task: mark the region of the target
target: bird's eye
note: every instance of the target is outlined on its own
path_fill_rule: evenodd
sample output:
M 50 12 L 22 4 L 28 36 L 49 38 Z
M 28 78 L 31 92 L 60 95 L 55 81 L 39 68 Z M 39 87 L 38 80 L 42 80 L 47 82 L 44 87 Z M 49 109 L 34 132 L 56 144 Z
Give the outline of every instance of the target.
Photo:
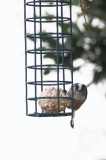
M 84 91 L 86 87 L 84 86 L 86 85 L 82 85 L 82 91 Z
M 78 84 L 75 85 L 75 90 L 78 90 L 79 86 L 78 88 Z

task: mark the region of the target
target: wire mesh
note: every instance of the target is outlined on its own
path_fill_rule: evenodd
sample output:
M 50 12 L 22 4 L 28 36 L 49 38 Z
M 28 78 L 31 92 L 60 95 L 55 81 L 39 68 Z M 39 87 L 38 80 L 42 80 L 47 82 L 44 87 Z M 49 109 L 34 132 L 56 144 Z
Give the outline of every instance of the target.
M 70 86 L 73 85 L 73 63 L 72 58 L 71 41 L 72 35 L 71 4 L 71 0 L 54 0 L 50 1 L 44 0 L 24 0 L 24 8 L 25 30 L 25 69 L 26 91 L 26 115 L 31 116 L 39 117 L 60 116 L 67 116 L 72 115 L 71 109 L 65 110 L 61 112 L 59 108 L 60 106 L 60 102 L 59 87 L 66 91 L 66 86 Z M 57 111 L 53 113 L 47 112 L 49 113 L 43 113 L 37 101 L 44 98 L 57 98 L 58 107 Z M 40 97 L 39 94 L 43 91 L 45 87 L 52 86 L 57 86 L 57 97 Z M 70 63 L 64 60 L 66 56 L 70 59 Z M 50 73 L 50 74 L 46 75 L 43 73 Z M 53 76 L 50 76 L 52 71 Z M 70 44 L 67 46 L 67 42 Z M 72 99 L 72 97 L 68 97 L 68 98 Z M 70 70 L 70 73 L 67 71 Z

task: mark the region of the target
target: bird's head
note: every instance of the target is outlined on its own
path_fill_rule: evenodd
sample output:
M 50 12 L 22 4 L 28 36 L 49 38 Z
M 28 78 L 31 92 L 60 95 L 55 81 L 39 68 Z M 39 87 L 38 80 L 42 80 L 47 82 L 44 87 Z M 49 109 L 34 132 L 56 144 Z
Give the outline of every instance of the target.
M 73 86 L 73 90 L 79 92 L 87 92 L 87 88 L 86 85 L 79 83 L 75 83 Z
M 75 83 L 73 86 L 73 91 L 74 97 L 80 99 L 82 97 L 83 98 L 84 96 L 84 99 L 87 98 L 87 89 L 86 85 L 85 85 L 81 83 Z M 71 89 L 72 91 L 72 88 Z
M 72 94 L 72 89 L 73 89 L 73 95 L 75 99 L 86 99 L 87 97 L 87 89 L 86 85 L 85 85 L 81 83 L 77 83 L 73 84 L 73 85 L 68 93 L 70 93 Z M 72 88 L 72 87 L 73 87 L 73 88 Z M 71 92 L 70 92 L 70 91 L 71 91 Z

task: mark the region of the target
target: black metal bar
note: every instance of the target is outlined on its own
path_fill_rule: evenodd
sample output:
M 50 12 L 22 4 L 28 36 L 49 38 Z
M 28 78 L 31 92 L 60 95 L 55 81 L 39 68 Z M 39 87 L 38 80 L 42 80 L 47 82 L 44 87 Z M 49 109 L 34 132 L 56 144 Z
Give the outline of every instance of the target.
M 48 67 L 52 69 L 56 69 L 57 65 L 55 64 L 48 64 L 48 66 L 44 64 L 44 66 L 42 63 L 42 71 L 43 69 L 47 69 Z M 69 65 L 67 64 L 62 64 L 64 65 L 60 64 L 59 65 L 60 69 L 65 69 L 63 68 L 67 69 L 71 69 L 69 68 L 72 67 L 70 63 Z M 25 68 L 34 69 L 35 69 L 35 66 L 33 64 L 32 66 L 28 66 Z M 36 65 L 36 67 L 38 70 L 41 69 L 40 67 L 41 67 L 40 65 Z M 65 81 L 65 80 L 64 79 L 64 81 Z
M 47 51 L 50 51 L 51 52 L 51 51 L 54 51 L 53 54 L 57 54 L 56 50 L 57 51 L 57 48 L 54 48 L 54 49 L 49 49 L 48 47 L 47 49 L 43 48 L 40 50 L 40 49 L 36 49 L 36 54 L 40 54 L 40 52 L 41 50 L 44 51 L 44 53 L 42 52 L 42 54 L 45 54 L 48 53 Z M 34 54 L 34 49 L 31 49 L 31 50 L 27 50 L 27 53 Z M 62 52 L 61 51 L 63 51 L 63 49 L 60 48 L 59 51 L 60 51 L 58 54 L 62 54 Z M 69 53 L 70 51 L 69 49 L 65 49 L 66 53 Z M 61 52 L 61 53 L 60 52 Z
M 35 114 L 37 113 L 29 114 L 28 115 L 28 116 L 35 117 L 51 117 L 64 116 L 68 116 L 72 115 L 72 112 L 64 113 L 65 112 L 61 113 L 39 113 Z
M 33 10 L 34 14 L 34 53 L 35 51 L 34 55 L 34 59 L 35 71 L 34 69 L 35 73 L 34 71 L 35 76 L 34 74 L 35 81 L 34 79 L 35 83 L 35 88 L 34 86 L 35 92 L 35 97 L 37 97 L 37 85 L 36 87 L 37 79 L 37 74 L 36 65 L 37 61 L 36 48 L 36 22 L 35 24 L 36 18 L 36 14 L 35 1 L 37 0 L 34 0 Z M 37 101 L 35 98 L 35 113 L 37 113 Z
M 41 99 L 57 99 L 58 97 L 34 97 L 32 98 L 33 97 L 29 98 L 26 100 L 30 100 Z M 73 98 L 67 97 L 61 97 L 59 96 L 59 98 L 71 99 Z
M 42 62 L 42 12 L 41 8 L 42 8 L 41 0 L 40 0 L 39 5 L 40 3 L 39 8 L 40 6 L 40 31 L 41 35 L 40 40 L 40 49 L 41 49 L 40 53 L 40 57 L 41 71 L 41 91 L 43 91 L 43 75 Z
M 45 80 L 47 81 L 43 81 L 43 85 L 48 86 L 53 85 L 57 85 L 57 80 L 47 80 L 49 81 Z M 32 82 L 27 82 L 27 84 L 31 85 L 35 85 L 36 84 L 37 85 L 41 85 L 42 82 L 41 81 L 37 81 L 35 84 L 35 81 L 30 81 Z M 64 85 L 65 83 L 65 85 L 73 83 L 70 81 L 59 81 L 59 85 Z
M 63 23 L 63 10 L 62 1 L 61 3 L 61 21 L 62 35 L 63 35 L 62 38 L 62 49 L 64 50 L 64 35 L 63 36 L 64 32 L 63 26 L 64 28 Z M 63 50 L 62 58 L 62 62 L 64 66 L 64 59 L 65 58 L 64 55 L 64 51 Z M 63 81 L 65 81 L 65 74 L 64 67 L 63 68 Z M 63 85 L 63 89 L 65 90 L 65 85 Z
M 56 43 L 57 51 L 57 89 L 58 95 L 57 93 L 58 100 L 58 114 L 60 109 L 59 108 L 60 108 L 60 104 L 59 93 L 59 87 L 60 89 L 59 84 L 59 37 L 58 33 L 59 31 L 58 27 L 59 19 L 58 20 L 59 16 L 59 12 L 58 14 L 59 10 L 59 8 L 58 1 L 56 1 L 56 17 L 57 17 L 56 21 L 56 25 L 57 39 L 56 38 L 57 45 Z
M 55 2 L 56 2 L 57 2 L 57 0 L 52 0 L 53 3 L 54 1 L 54 3 L 50 4 L 52 3 L 46 5 L 45 3 L 43 6 L 43 3 L 47 2 L 47 3 L 51 1 L 47 0 L 43 0 L 42 3 L 42 7 L 56 7 Z M 70 5 L 70 1 L 69 0 L 65 1 L 67 0 L 62 0 L 62 2 L 64 5 L 65 6 Z M 35 5 L 34 4 L 34 1 L 33 0 L 31 1 L 26 3 L 26 5 L 31 6 Z M 41 0 L 36 0 L 36 5 L 34 6 L 39 7 L 39 1 Z M 58 4 L 58 6 L 61 6 L 61 4 Z M 58 0 L 59 3 L 60 1 L 61 3 L 61 0 Z M 38 5 L 37 3 L 38 1 Z
M 28 115 L 28 108 L 27 95 L 28 88 L 27 87 L 27 67 L 26 69 L 27 65 L 27 47 L 26 34 L 26 0 L 24 0 L 24 27 L 25 25 L 24 29 L 25 41 L 25 69 L 26 67 L 25 72 L 25 88 L 26 86 L 25 90 L 26 102 L 26 115 Z
M 33 22 L 40 22 L 39 18 L 37 16 L 35 20 L 34 17 L 29 17 L 31 18 L 27 18 L 26 21 Z M 51 20 L 47 20 L 47 22 L 44 20 L 48 18 L 47 16 L 43 16 L 45 17 L 41 17 L 43 23 L 51 22 Z M 70 19 L 66 17 L 63 17 L 63 20 L 66 22 L 68 22 Z M 61 17 L 58 17 L 58 22 L 59 22 L 63 21 L 61 19 Z M 53 17 L 54 21 L 53 19 L 52 22 L 56 22 L 56 19 L 57 17 Z
M 73 108 L 74 104 L 74 97 L 73 93 L 74 95 L 73 90 L 73 59 L 72 48 L 72 44 L 71 46 L 71 54 L 70 55 L 72 56 L 70 56 L 72 68 L 71 69 L 71 73 L 72 87 L 72 98 L 71 96 L 72 100 L 71 98 L 72 102 L 72 112 L 70 124 L 72 128 L 73 127 L 74 129 L 74 124 L 73 120 L 74 116 L 75 113 Z M 72 17 L 72 13 L 71 6 L 72 5 L 71 0 L 70 1 L 70 17 Z M 70 28 L 70 33 L 72 33 L 72 21 L 71 19 Z M 71 36 L 71 44 L 72 42 L 72 34 Z

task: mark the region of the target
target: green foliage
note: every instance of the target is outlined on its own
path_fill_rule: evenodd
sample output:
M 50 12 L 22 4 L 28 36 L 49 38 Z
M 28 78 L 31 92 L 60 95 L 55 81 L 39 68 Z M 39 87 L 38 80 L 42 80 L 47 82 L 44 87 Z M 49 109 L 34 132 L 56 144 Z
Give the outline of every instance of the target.
M 95 65 L 95 67 L 93 71 L 93 82 L 96 83 L 97 83 L 105 79 L 106 79 L 106 41 L 106 29 L 105 25 L 106 21 L 106 16 L 103 15 L 106 15 L 106 2 L 105 0 L 101 0 L 101 1 L 96 0 L 92 2 L 94 3 L 86 3 L 86 6 L 91 6 L 91 9 L 88 11 L 87 16 L 89 16 L 88 23 L 93 33 L 89 33 L 86 29 L 82 31 L 82 32 L 78 29 L 77 24 L 73 24 L 74 28 L 75 28 L 73 34 L 73 55 L 74 60 L 81 58 L 86 61 L 90 61 L 88 62 L 91 63 Z M 96 23 L 95 19 L 99 21 L 97 22 L 99 23 L 95 24 Z M 88 45 L 88 47 L 87 48 L 84 46 Z M 79 15 L 79 19 L 80 17 L 82 15 Z M 85 41 L 88 40 L 89 40 L 89 42 Z M 93 24 L 94 22 L 94 26 Z M 102 24 L 102 28 L 101 26 Z
M 93 76 L 93 80 L 92 83 L 96 83 L 100 82 L 105 79 L 106 79 L 106 25 L 106 0 L 95 0 L 91 2 L 89 0 L 85 0 L 83 7 L 91 7 L 86 13 L 87 21 L 90 28 L 92 32 L 89 32 L 86 27 L 86 24 L 84 29 L 80 28 L 76 22 L 74 23 L 73 24 L 73 28 L 72 35 L 73 33 L 72 39 L 72 43 L 71 40 L 67 38 L 67 39 L 64 46 L 68 49 L 69 48 L 71 43 L 73 55 L 73 60 L 76 60 L 80 58 L 84 60 L 86 62 L 90 62 L 88 63 L 94 64 Z M 51 48 L 45 55 L 44 53 L 44 58 L 49 58 L 53 60 L 55 64 L 56 62 L 57 64 L 57 57 L 55 53 L 52 53 L 52 49 L 55 48 L 56 48 L 57 44 L 56 39 L 52 36 L 43 31 L 42 36 L 42 41 L 47 43 L 49 47 L 50 48 Z M 58 23 L 58 25 L 60 28 L 62 24 L 63 28 L 63 32 L 67 34 L 70 26 L 70 24 L 66 23 Z M 64 58 L 64 64 L 68 64 L 69 62 L 69 54 L 66 54 Z M 50 21 L 53 17 L 54 16 L 46 12 L 46 16 L 45 19 L 47 20 L 50 19 Z M 72 3 L 74 5 L 78 6 L 80 5 L 79 0 L 73 0 Z M 46 68 L 48 69 L 43 72 L 46 74 L 50 73 L 51 70 L 52 72 L 52 69 Z M 59 63 L 63 63 L 61 54 L 58 55 L 60 55 L 59 59 Z M 80 69 L 83 66 L 79 66 L 74 68 L 75 71 Z M 82 14 L 78 14 L 78 19 L 79 19 L 83 16 L 83 12 Z M 34 40 L 34 37 L 32 36 L 28 37 L 32 40 Z M 61 44 L 59 44 L 59 48 L 62 48 Z M 97 22 L 98 20 L 98 24 Z
M 106 79 L 106 25 L 105 27 L 106 19 L 106 0 L 100 0 L 102 1 L 96 0 L 94 0 L 92 3 L 87 1 L 86 2 L 85 6 L 90 6 L 91 8 L 86 14 L 88 15 L 86 15 L 88 18 L 88 24 L 92 31 L 92 33 L 89 32 L 85 25 L 85 29 L 81 30 L 77 23 L 73 23 L 73 27 L 72 46 L 73 56 L 73 60 L 77 60 L 78 58 L 82 58 L 83 60 L 88 62 L 94 64 L 95 67 L 93 71 L 93 83 L 97 83 L 105 79 Z M 45 58 L 49 58 L 53 59 L 56 64 L 56 57 L 49 54 L 48 54 L 43 57 Z M 51 39 L 46 39 L 46 40 L 52 48 L 54 43 L 54 45 L 57 45 L 56 44 L 55 40 L 53 43 L 52 37 L 50 42 L 49 40 Z M 67 34 L 69 26 L 69 25 L 64 23 L 64 30 Z M 65 56 L 64 62 L 65 64 L 69 63 L 69 55 Z M 70 47 L 70 43 L 68 39 L 65 45 L 68 47 Z M 77 0 L 72 2 L 74 3 L 75 6 L 76 2 L 78 6 L 79 1 Z M 79 66 L 79 67 L 73 69 L 76 70 L 77 70 L 81 68 L 83 66 Z M 97 20 L 100 22 L 100 26 L 97 22 L 97 25 L 95 24 L 96 22 L 95 20 Z M 60 55 L 60 63 L 62 63 L 62 58 Z M 79 18 L 83 15 L 79 13 L 78 18 Z M 102 26 L 101 28 L 101 24 L 102 22 Z M 88 46 L 86 49 L 86 45 Z

